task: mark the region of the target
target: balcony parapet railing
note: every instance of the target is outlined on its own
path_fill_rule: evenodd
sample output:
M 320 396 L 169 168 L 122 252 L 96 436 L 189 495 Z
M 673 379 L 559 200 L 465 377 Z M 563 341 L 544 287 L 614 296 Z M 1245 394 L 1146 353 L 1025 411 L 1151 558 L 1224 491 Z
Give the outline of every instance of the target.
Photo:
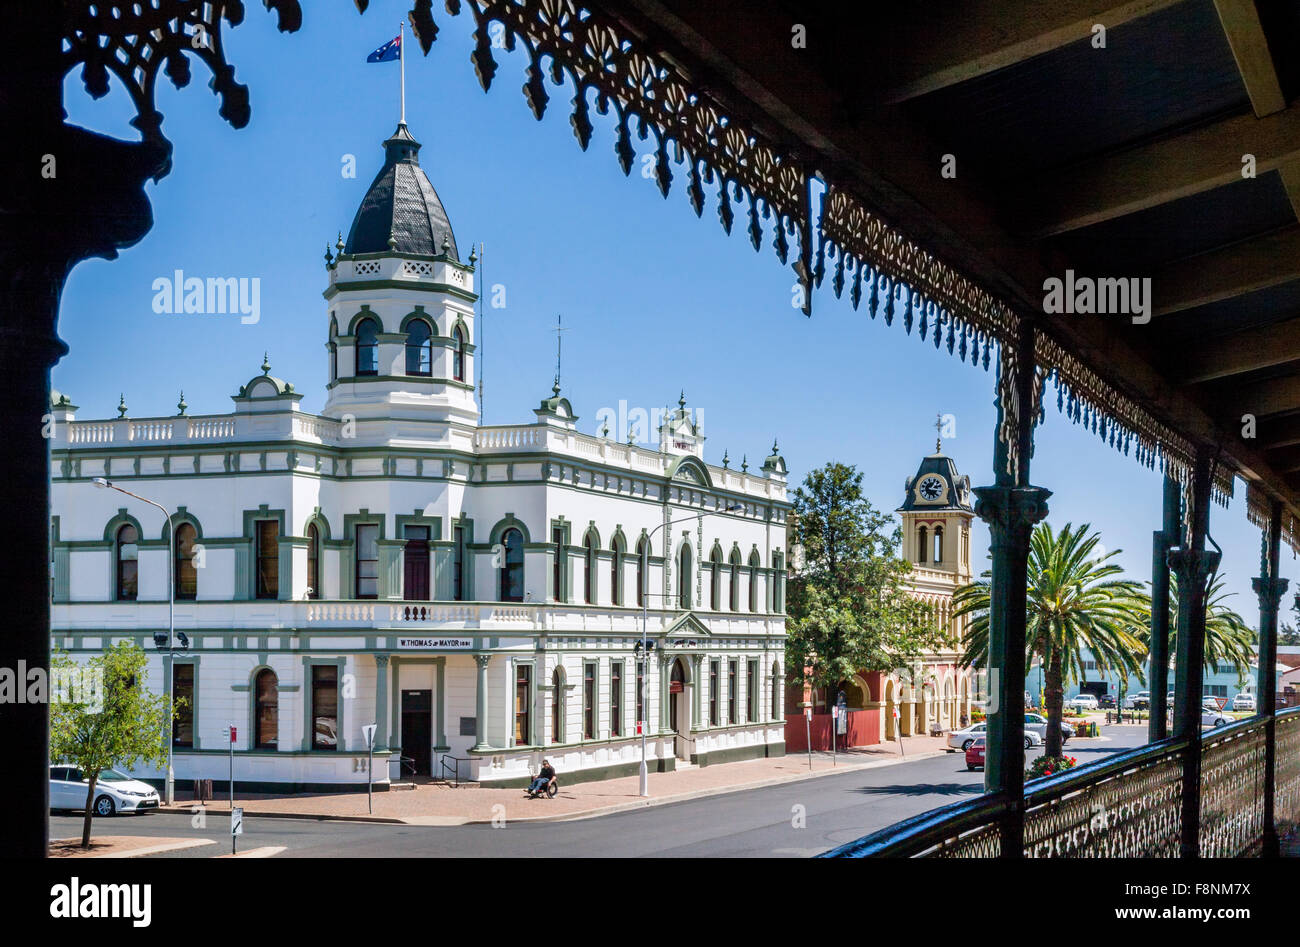
M 1191 743 L 1172 738 L 1026 784 L 1022 808 L 1025 857 L 1180 857 L 1184 758 Z M 1201 746 L 1201 822 L 1197 828 L 1202 856 L 1226 858 L 1258 854 L 1263 838 L 1267 719 L 1259 716 L 1204 734 Z M 987 795 L 924 813 L 824 853 L 821 857 L 996 857 L 1001 853 L 1000 822 L 1013 813 L 1009 798 Z M 1281 837 L 1300 830 L 1300 711 L 1299 707 L 1276 715 L 1275 822 Z
M 640 634 L 642 610 L 629 606 L 587 605 L 547 602 L 482 602 L 312 599 L 278 600 L 253 599 L 237 601 L 178 601 L 175 616 L 177 627 L 200 632 L 205 628 L 249 627 L 263 630 L 352 628 L 431 629 L 490 629 L 496 632 L 568 631 L 604 634 Z M 53 634 L 83 631 L 164 627 L 168 616 L 166 599 L 128 602 L 72 602 L 52 605 Z M 784 634 L 785 615 L 765 613 L 695 611 L 716 636 L 762 634 L 776 636 Z M 659 635 L 682 614 L 673 609 L 651 609 L 648 616 L 650 634 Z

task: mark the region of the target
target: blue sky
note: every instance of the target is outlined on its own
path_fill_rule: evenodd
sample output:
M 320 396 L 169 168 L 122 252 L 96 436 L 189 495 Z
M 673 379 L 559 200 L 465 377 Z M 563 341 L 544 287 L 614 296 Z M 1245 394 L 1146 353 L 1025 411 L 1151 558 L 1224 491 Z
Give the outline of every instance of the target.
M 713 202 L 697 220 L 686 199 L 682 172 L 666 200 L 637 167 L 625 178 L 614 156 L 612 131 L 600 116 L 588 152 L 579 150 L 568 123 L 570 91 L 554 87 L 546 119 L 535 122 L 522 96 L 524 56 L 497 51 L 500 67 L 491 93 L 483 94 L 470 61 L 472 19 L 448 16 L 436 5 L 440 34 L 427 58 L 408 37 L 407 121 L 422 147 L 421 160 L 450 214 L 463 259 L 480 240 L 487 245 L 481 281 L 506 287 L 506 309 L 489 309 L 481 337 L 487 424 L 527 422 L 553 382 L 556 312 L 565 319 L 563 386 L 586 431 L 596 433 L 598 409 L 674 405 L 680 389 L 702 414 L 707 460 L 761 463 L 776 436 L 795 480 L 830 459 L 857 465 L 873 503 L 892 510 L 903 500 L 903 481 L 933 447 L 935 414 L 954 414 L 957 434 L 944 448 L 976 485 L 992 482 L 992 376 L 834 298 L 827 283 L 816 292 L 811 320 L 791 305 L 793 276 L 768 247 L 753 252 L 741 216 L 730 238 L 720 228 Z M 233 130 L 220 118 L 205 66 L 192 59 L 193 82 L 179 92 L 160 76 L 158 105 L 175 148 L 173 173 L 148 189 L 156 221 L 148 237 L 113 261 L 85 261 L 74 270 L 64 291 L 59 329 L 72 351 L 54 369 L 54 384 L 80 406 L 79 418 L 113 417 L 120 392 L 136 417 L 173 414 L 182 388 L 191 414 L 228 412 L 232 396 L 269 354 L 274 373 L 295 383 L 309 412 L 321 408 L 327 372 L 324 249 L 347 229 L 398 119 L 398 63 L 366 64 L 365 56 L 393 36 L 410 0 L 377 0 L 363 17 L 350 4 L 312 5 L 298 34 L 277 34 L 274 16 L 250 3 L 244 24 L 223 34 L 227 57 L 251 92 L 252 118 L 246 129 Z M 1051 522 L 1090 521 L 1133 576 L 1149 579 L 1151 532 L 1159 526 L 1160 477 L 1063 419 L 1051 394 L 1046 423 L 1038 433 L 1033 480 L 1053 490 Z M 252 326 L 231 315 L 162 315 L 152 312 L 153 280 L 179 270 L 200 277 L 259 277 L 262 319 Z M 1259 532 L 1244 516 L 1244 486 L 1229 509 L 1211 512 L 1211 532 L 1223 548 L 1231 602 L 1253 626 L 1259 614 L 1248 579 L 1259 572 Z M 70 121 L 119 137 L 135 137 L 129 100 L 119 87 L 97 103 L 84 94 L 76 71 L 65 84 Z M 1284 550 L 1282 574 L 1296 582 L 1296 559 Z M 346 155 L 355 155 L 356 177 L 342 176 Z M 987 533 L 978 525 L 975 549 L 987 548 Z

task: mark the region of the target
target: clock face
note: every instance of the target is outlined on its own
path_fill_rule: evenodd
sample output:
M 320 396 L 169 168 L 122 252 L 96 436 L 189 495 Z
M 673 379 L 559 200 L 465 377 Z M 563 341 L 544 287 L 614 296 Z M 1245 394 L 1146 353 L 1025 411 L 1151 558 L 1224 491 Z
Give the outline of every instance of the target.
M 930 501 L 939 500 L 943 494 L 943 482 L 940 478 L 933 476 L 928 476 L 922 480 L 919 486 L 919 494 L 922 499 Z

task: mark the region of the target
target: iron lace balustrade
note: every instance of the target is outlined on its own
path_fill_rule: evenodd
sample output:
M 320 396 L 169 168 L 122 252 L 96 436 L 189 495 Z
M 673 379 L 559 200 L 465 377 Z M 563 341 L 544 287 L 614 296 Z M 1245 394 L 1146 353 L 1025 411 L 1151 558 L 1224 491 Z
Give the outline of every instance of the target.
M 1300 708 L 1293 708 L 1276 714 L 1275 726 L 1276 755 L 1274 797 L 1274 815 L 1278 836 L 1282 838 L 1292 837 L 1300 833 Z
M 1179 821 L 1181 809 L 1182 758 L 1187 746 L 1186 741 L 1167 740 L 1054 776 L 1028 782 L 1024 799 L 1024 850 L 1027 857 L 1177 857 L 1179 849 Z M 1001 852 L 997 822 L 1009 803 L 995 795 L 933 810 L 824 853 L 821 857 L 995 857 Z
M 1180 852 L 1183 759 L 1188 741 L 1166 740 L 1052 777 L 1027 783 L 1024 801 L 1024 853 L 1026 857 L 1178 857 Z M 1200 789 L 1202 819 L 1198 828 L 1202 855 L 1217 858 L 1258 855 L 1263 835 L 1263 808 L 1265 719 L 1255 717 L 1206 733 L 1203 739 Z M 996 820 L 1005 813 L 1008 802 L 996 796 L 983 796 L 919 815 L 832 850 L 820 857 L 994 857 L 1001 852 Z M 1278 833 L 1284 838 L 1300 831 L 1300 707 L 1276 715 L 1276 755 L 1275 808 Z

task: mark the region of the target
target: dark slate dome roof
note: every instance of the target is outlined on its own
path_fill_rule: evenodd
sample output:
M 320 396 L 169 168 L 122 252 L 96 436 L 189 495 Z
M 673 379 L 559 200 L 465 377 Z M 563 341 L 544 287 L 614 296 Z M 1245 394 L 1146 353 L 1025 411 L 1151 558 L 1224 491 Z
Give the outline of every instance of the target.
M 384 144 L 386 155 L 385 163 L 371 184 L 352 222 L 344 250 L 348 254 L 396 252 L 432 256 L 442 254 L 444 241 L 448 244 L 447 252 L 452 259 L 458 259 L 456 244 L 448 216 L 434 188 L 418 162 L 419 142 L 414 139 L 406 125 L 402 123 Z M 390 233 L 397 244 L 390 249 Z
M 916 474 L 905 481 L 905 500 L 897 511 L 930 511 L 935 512 L 957 510 L 972 512 L 970 477 L 958 473 L 954 460 L 936 449 L 936 453 L 923 458 Z M 947 486 L 947 502 L 940 504 L 918 503 L 912 488 L 917 481 L 929 475 L 936 475 L 945 481 Z

